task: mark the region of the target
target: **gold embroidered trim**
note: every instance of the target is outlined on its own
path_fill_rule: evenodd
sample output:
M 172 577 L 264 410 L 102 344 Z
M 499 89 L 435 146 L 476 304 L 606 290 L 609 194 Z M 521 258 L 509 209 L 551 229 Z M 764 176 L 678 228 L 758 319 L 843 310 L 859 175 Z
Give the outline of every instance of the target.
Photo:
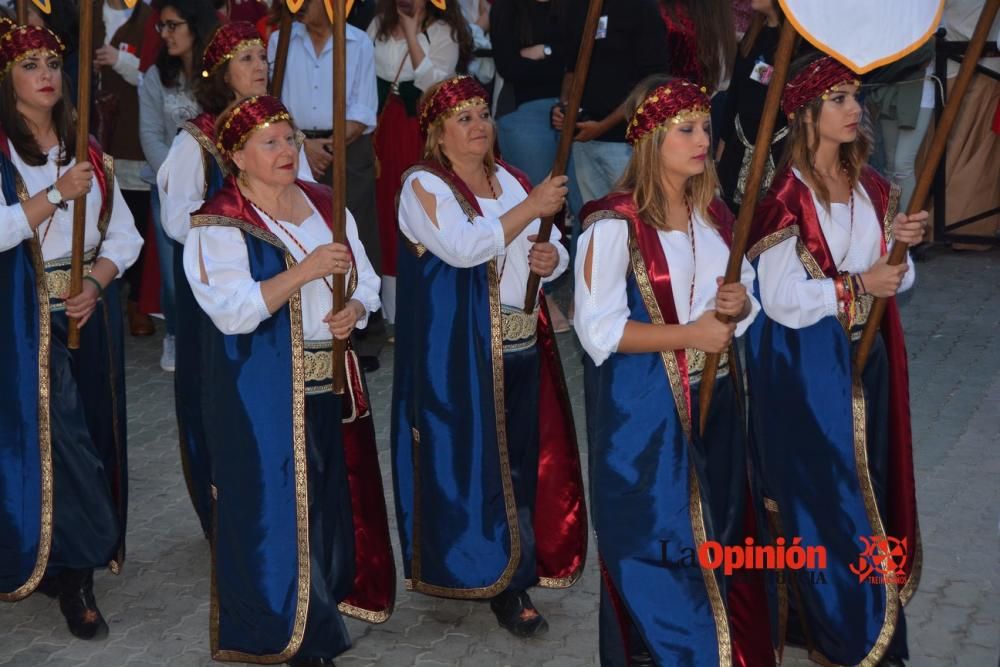
M 746 254 L 748 261 L 753 261 L 767 250 L 777 245 L 787 239 L 799 235 L 800 229 L 798 225 L 791 225 L 765 237 L 754 244 Z
M 688 370 L 689 378 L 699 375 L 703 372 L 707 356 L 704 351 L 694 348 L 687 348 L 685 351 L 685 358 Z M 722 353 L 719 360 L 717 377 L 723 377 L 728 375 L 729 367 L 728 365 L 729 357 L 728 351 Z M 689 382 L 694 385 L 694 379 Z
M 316 345 L 317 341 L 306 341 L 304 349 L 304 378 L 306 383 L 326 383 L 326 387 L 307 387 L 307 394 L 324 393 L 332 389 L 333 356 L 332 351 L 332 341 L 318 341 L 324 347 L 309 347 Z
M 718 583 L 712 570 L 701 568 L 702 573 L 716 628 L 720 667 L 732 667 L 732 651 L 728 616 Z M 687 396 L 676 352 L 669 350 L 660 353 L 685 437 L 686 444 L 691 442 L 692 427 Z M 655 324 L 664 324 L 664 319 L 654 294 L 645 263 L 639 250 L 633 227 L 629 225 L 629 246 L 631 266 L 651 322 Z M 700 548 L 707 538 L 702 506 L 702 498 L 699 484 L 692 459 L 689 457 L 688 473 L 689 495 L 689 513 L 696 550 Z
M 420 516 L 419 507 L 419 470 L 417 459 L 418 439 L 414 439 L 414 488 L 413 553 L 411 563 L 411 579 L 406 581 L 407 589 L 438 596 L 461 599 L 494 597 L 508 586 L 520 561 L 521 549 L 517 509 L 513 488 L 507 442 L 504 382 L 502 321 L 497 262 L 494 258 L 489 262 L 488 271 L 495 423 L 501 481 L 510 540 L 510 555 L 507 565 L 496 581 L 492 585 L 475 588 L 456 588 L 434 585 L 421 581 L 421 558 L 419 539 Z M 471 223 L 478 214 L 464 196 L 456 190 L 450 182 L 444 180 Z M 417 165 L 406 171 L 401 180 L 405 182 L 411 173 L 424 172 L 438 176 L 424 167 Z
M 780 571 L 778 575 L 776 588 L 778 607 L 778 631 L 777 636 L 778 644 L 775 648 L 776 663 L 781 664 L 783 657 L 783 652 L 786 640 L 789 610 L 788 579 L 789 574 L 785 571 Z M 773 538 L 784 537 L 778 503 L 772 499 L 764 497 L 763 502 L 767 515 L 767 519 Z M 807 644 L 811 644 L 811 636 L 806 632 L 808 638 Z
M 53 477 L 50 420 L 50 371 L 51 317 L 48 309 L 44 307 L 48 300 L 44 268 L 40 245 L 36 237 L 29 241 L 35 276 L 35 288 L 38 305 L 38 317 L 39 337 L 37 366 L 38 374 L 38 423 L 40 475 L 40 520 L 39 539 L 34 567 L 25 582 L 11 592 L 0 592 L 0 601 L 13 602 L 23 599 L 33 593 L 43 577 L 48 564 L 52 543 L 53 517 Z M 28 195 L 20 175 L 15 172 L 16 190 L 20 201 L 26 201 Z
M 71 283 L 71 269 L 54 269 L 45 272 L 45 279 L 50 301 L 48 308 L 49 312 L 59 312 L 65 310 L 65 301 L 62 295 L 69 294 Z M 91 274 L 93 267 L 93 262 L 84 263 L 83 270 L 83 275 L 86 276 Z
M 732 667 L 731 642 L 728 614 L 724 604 L 718 582 L 713 570 L 701 567 L 703 578 L 711 605 L 716 628 L 720 667 Z M 689 457 L 688 470 L 689 496 L 689 511 L 696 548 L 700 553 L 701 546 L 707 541 L 707 532 L 705 527 L 700 486 L 694 464 Z
M 242 220 L 226 216 L 208 215 L 193 215 L 191 218 L 191 228 L 216 226 L 233 227 L 287 252 L 287 249 L 277 236 L 266 230 Z
M 421 243 L 414 243 L 403 234 L 401 234 L 404 244 L 411 253 L 418 258 L 422 258 L 428 251 L 426 247 Z
M 297 290 L 289 300 L 291 339 L 292 376 L 291 381 L 292 403 L 292 442 L 295 491 L 298 577 L 295 616 L 289 642 L 280 653 L 268 655 L 257 655 L 235 650 L 220 650 L 218 633 L 219 621 L 219 608 L 215 583 L 215 566 L 213 549 L 212 595 L 210 611 L 210 636 L 212 656 L 214 660 L 266 664 L 286 662 L 298 652 L 303 639 L 310 598 L 310 587 L 311 573 L 308 523 L 309 519 L 305 422 L 305 388 L 304 345 L 302 329 L 301 296 Z M 286 266 L 290 267 L 290 257 L 286 256 Z
M 901 189 L 896 183 L 891 183 L 886 213 L 882 223 L 885 245 L 888 247 L 893 237 L 894 223 L 898 208 L 901 193 Z
M 607 219 L 616 219 L 628 222 L 628 218 L 624 215 L 614 210 L 608 209 L 596 211 L 587 216 L 582 225 L 582 230 L 585 230 L 600 220 Z
M 217 148 L 214 142 L 195 125 L 189 121 L 187 121 L 181 124 L 180 129 L 188 132 L 196 141 L 202 149 L 202 161 L 205 180 L 203 191 L 203 195 L 207 195 L 208 184 L 209 180 L 209 165 L 205 158 L 206 154 L 212 158 L 220 169 L 223 177 L 229 176 L 229 172 L 226 162 Z
M 811 278 L 823 280 L 827 278 L 816 259 L 812 255 L 802 241 L 798 238 L 797 243 L 797 253 L 802 264 Z
M 107 192 L 102 203 L 103 213 L 99 218 L 97 227 L 99 232 L 100 239 L 95 250 L 98 254 L 108 230 L 114 207 L 114 189 L 115 177 L 114 158 L 106 153 L 102 153 L 103 169 L 107 186 Z
M 852 403 L 855 463 L 859 483 L 869 521 L 874 535 L 884 540 L 886 536 L 883 522 L 879 512 L 870 473 L 868 457 L 866 408 L 863 389 L 860 379 L 854 378 L 852 382 Z M 859 663 L 859 667 L 874 667 L 881 661 L 895 633 L 900 606 L 898 588 L 891 576 L 884 576 L 883 581 L 886 600 L 886 606 L 882 627 L 873 647 L 865 658 Z
M 536 341 L 538 317 L 537 312 L 528 315 L 521 309 L 506 305 L 502 305 L 501 310 L 504 352 L 512 352 L 519 351 L 533 347 Z
M 386 622 L 391 615 L 391 610 L 377 611 L 379 612 L 372 611 L 351 605 L 345 602 L 338 603 L 338 611 L 343 614 L 373 624 L 380 624 Z

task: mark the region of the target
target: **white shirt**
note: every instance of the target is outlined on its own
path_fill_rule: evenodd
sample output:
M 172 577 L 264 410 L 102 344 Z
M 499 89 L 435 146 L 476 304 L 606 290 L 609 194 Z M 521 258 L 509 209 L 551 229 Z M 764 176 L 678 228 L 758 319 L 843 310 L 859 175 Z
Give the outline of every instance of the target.
M 523 309 L 530 269 L 527 260 L 532 244 L 527 237 L 538 232 L 541 220 L 536 217 L 507 247 L 500 217 L 527 198 L 527 192 L 510 173 L 498 165 L 497 176 L 501 189 L 497 200 L 476 197 L 483 214 L 475 218 L 471 223 L 447 184 L 436 176 L 426 172 L 416 172 L 407 178 L 400 192 L 399 207 L 399 228 L 411 242 L 423 244 L 431 253 L 448 264 L 460 268 L 472 268 L 496 258 L 498 262 L 497 271 L 501 273 L 500 298 L 503 304 Z M 554 226 L 549 240 L 557 249 L 559 256 L 558 265 L 552 275 L 542 279 L 543 283 L 556 279 L 566 270 L 569 260 L 567 251 L 559 241 L 562 235 Z M 413 184 L 415 180 L 436 199 L 435 214 L 437 225 L 430 218 L 414 192 Z
M 133 218 L 116 181 L 113 185 L 113 207 L 106 234 L 98 256 L 112 261 L 118 269 L 118 277 L 138 259 L 144 241 L 135 227 Z M 72 232 L 75 201 L 69 201 L 67 210 L 57 208 L 50 220 L 43 221 L 36 229 L 39 240 L 45 238 L 41 248 L 44 262 L 70 257 L 72 250 Z M 13 164 L 23 179 L 29 198 L 46 189 L 57 180 L 56 159 L 60 150 L 56 146 L 49 150 L 49 161 L 43 166 L 30 166 L 24 163 L 8 139 Z M 19 202 L 5 202 L 0 217 L 0 252 L 11 249 L 34 235 Z M 84 240 L 84 252 L 95 249 L 100 241 L 98 222 L 103 198 L 96 182 L 86 198 L 87 211 Z M 75 159 L 68 165 L 58 169 L 64 175 L 75 163 Z M 103 165 L 94 165 L 95 171 Z
M 757 266 L 761 300 L 765 313 L 779 324 L 796 329 L 811 326 L 825 317 L 838 315 L 838 306 L 833 278 L 811 279 L 798 256 L 797 237 L 791 237 L 762 252 Z M 866 272 L 881 256 L 882 225 L 863 187 L 859 184 L 855 187 L 854 221 L 852 234 L 850 207 L 847 203 L 832 203 L 829 213 L 813 194 L 813 201 L 824 237 L 839 271 L 854 273 Z M 915 279 L 913 263 L 908 254 L 907 261 L 909 267 L 898 291 L 905 291 L 913 285 Z M 793 168 L 793 173 L 801 181 L 801 174 Z
M 308 130 L 329 130 L 332 126 L 331 106 L 332 100 L 332 36 L 326 43 L 318 56 L 303 23 L 293 22 L 291 31 L 286 72 L 282 87 L 281 98 L 300 128 Z M 365 135 L 375 130 L 378 103 L 374 61 L 374 47 L 363 31 L 351 25 L 346 26 L 346 119 L 365 125 Z M 272 73 L 277 47 L 277 30 L 268 40 L 268 56 Z
M 627 277 L 631 263 L 630 259 L 628 222 L 616 219 L 601 219 L 583 232 L 578 241 L 575 271 L 576 281 L 574 327 L 583 347 L 595 364 L 599 366 L 616 351 L 630 317 L 627 290 Z M 694 252 L 688 232 L 658 230 L 657 235 L 669 266 L 671 289 L 679 324 L 694 322 L 707 311 L 715 308 L 715 300 L 718 289 L 716 279 L 724 276 L 730 250 L 718 232 L 695 211 L 693 215 Z M 736 336 L 743 335 L 761 308 L 751 293 L 755 271 L 745 258 L 742 264 L 741 281 L 747 288 L 751 304 L 751 313 L 737 324 Z M 593 249 L 590 286 L 588 290 L 584 270 L 587 255 L 592 245 Z M 691 297 L 692 279 L 694 283 L 693 301 Z
M 102 18 L 105 28 L 105 34 L 104 45 L 109 45 L 115 34 L 127 21 L 131 16 L 134 10 L 129 8 L 121 9 L 114 9 L 105 2 L 102 6 Z M 139 82 L 139 66 L 140 62 L 138 56 L 118 48 L 118 59 L 111 68 L 131 85 L 137 86 Z M 140 45 L 133 44 L 137 54 Z
M 211 226 L 191 228 L 184 252 L 184 269 L 196 300 L 221 332 L 227 335 L 249 334 L 271 315 L 263 299 L 260 284 L 252 276 L 243 232 L 233 227 Z M 310 201 L 313 214 L 298 226 L 286 221 L 281 221 L 288 231 L 284 230 L 259 209 L 255 210 L 271 232 L 279 238 L 296 261 L 301 262 L 306 255 L 288 232 L 310 253 L 319 245 L 332 243 L 332 232 Z M 300 289 L 304 340 L 314 341 L 331 340 L 332 336 L 323 318 L 331 311 L 333 304 L 331 288 L 322 278 L 309 282 Z M 355 220 L 348 210 L 346 214 L 347 239 L 354 256 L 354 267 L 350 270 L 358 272 L 358 284 L 352 297 L 362 303 L 367 313 L 380 309 L 379 293 L 380 279 L 374 271 L 359 239 Z M 364 328 L 367 324 L 367 315 L 357 322 L 357 328 Z M 203 282 L 199 260 L 204 264 L 207 283 Z M 345 278 L 345 286 L 350 284 L 350 272 Z
M 190 216 L 203 205 L 206 185 L 205 180 L 204 156 L 201 146 L 190 132 L 181 129 L 175 137 L 165 160 L 157 174 L 157 186 L 159 190 L 161 213 L 161 223 L 167 235 L 181 244 L 185 242 L 190 226 Z M 315 182 L 302 147 L 299 155 L 298 178 L 306 181 Z
M 426 56 L 414 71 L 406 39 L 396 39 L 376 40 L 379 22 L 377 18 L 369 26 L 367 32 L 370 38 L 375 41 L 375 70 L 378 77 L 390 83 L 397 79 L 397 71 L 401 72 L 397 81 L 412 81 L 418 89 L 425 91 L 432 85 L 455 75 L 459 54 L 459 44 L 453 40 L 450 27 L 442 21 L 437 21 L 428 26 L 426 30 L 418 34 L 417 41 Z

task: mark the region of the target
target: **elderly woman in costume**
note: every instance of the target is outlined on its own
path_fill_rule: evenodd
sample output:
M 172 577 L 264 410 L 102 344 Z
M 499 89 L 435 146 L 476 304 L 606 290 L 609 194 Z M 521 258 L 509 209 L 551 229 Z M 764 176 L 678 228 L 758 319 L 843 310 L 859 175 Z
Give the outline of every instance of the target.
M 565 587 L 575 582 L 582 570 L 586 545 L 586 521 L 578 452 L 558 353 L 545 310 L 528 314 L 522 311 L 529 273 L 552 280 L 565 270 L 569 259 L 555 230 L 552 244 L 535 241 L 540 219 L 564 205 L 566 177 L 549 178 L 533 190 L 524 175 L 494 157 L 495 131 L 484 89 L 471 77 L 457 77 L 430 88 L 420 104 L 420 122 L 425 138 L 424 161 L 406 173 L 399 198 L 400 239 L 399 278 L 410 294 L 398 304 L 393 402 L 392 447 L 398 522 L 408 588 L 427 594 L 459 598 L 488 598 L 501 625 L 518 637 L 531 637 L 548 628 L 526 591 L 532 586 Z
M 123 561 L 127 491 L 122 319 L 117 284 L 121 274 L 136 261 L 143 244 L 115 179 L 112 159 L 91 141 L 86 162 L 75 162 L 75 120 L 62 69 L 63 46 L 49 29 L 5 23 L 0 29 L 0 180 L 4 205 L 0 209 L 0 276 L 5 314 L 0 318 L 4 351 L 0 365 L 4 399 L 0 411 L 0 588 L 0 600 L 20 600 L 37 589 L 57 597 L 72 634 L 83 639 L 104 638 L 109 631 L 93 596 L 93 570 L 106 567 L 116 573 Z M 72 232 L 75 206 L 85 205 L 84 272 L 81 293 L 69 297 Z M 80 349 L 67 348 L 68 318 L 76 319 L 80 327 Z
M 791 126 L 783 164 L 755 217 L 748 256 L 757 266 L 759 297 L 764 311 L 748 337 L 748 364 L 760 511 L 766 514 L 771 540 L 800 538 L 803 544 L 825 547 L 830 564 L 821 583 L 804 576 L 788 576 L 777 582 L 778 617 L 789 617 L 788 599 L 793 601 L 786 632 L 802 637 L 815 655 L 836 664 L 901 664 L 907 653 L 902 604 L 913 594 L 919 575 L 920 551 L 916 518 L 905 346 L 894 296 L 914 283 L 912 263 L 888 266 L 886 253 L 894 241 L 913 244 L 921 241 L 927 214 L 897 214 L 898 190 L 866 164 L 872 142 L 861 129 L 858 76 L 828 56 L 798 64 L 782 95 L 782 106 Z M 872 351 L 860 376 L 852 375 L 852 359 L 875 296 L 890 300 Z M 880 566 L 873 581 L 863 567 L 866 562 Z M 786 629 L 779 627 L 779 649 Z
M 276 98 L 264 96 L 243 99 L 221 115 L 216 128 L 217 148 L 233 175 L 193 216 L 184 249 L 184 269 L 194 296 L 216 327 L 215 335 L 202 339 L 207 349 L 203 388 L 214 415 L 205 424 L 205 440 L 212 466 L 214 579 L 212 653 L 219 660 L 325 665 L 351 645 L 340 611 L 380 623 L 391 613 L 395 579 L 371 415 L 355 355 L 348 353 L 345 394 L 333 393 L 331 339 L 346 339 L 379 307 L 378 279 L 367 259 L 351 214 L 346 212 L 347 244 L 332 242 L 332 193 L 328 187 L 298 180 L 301 138 L 285 107 Z M 333 273 L 346 276 L 347 298 L 344 309 L 333 312 Z
M 202 338 L 213 327 L 195 301 L 183 270 L 183 248 L 190 225 L 190 216 L 222 186 L 227 170 L 224 160 L 216 148 L 215 125 L 217 117 L 233 100 L 267 93 L 268 66 L 264 44 L 252 24 L 244 22 L 234 22 L 217 27 L 206 45 L 195 87 L 195 95 L 202 112 L 190 121 L 183 123 L 157 176 L 163 225 L 174 246 L 173 259 L 177 308 L 175 398 L 182 462 L 190 496 L 206 536 L 211 532 L 210 470 L 204 440 L 204 411 L 201 388 L 204 357 Z M 298 178 L 309 181 L 314 180 L 304 158 L 300 153 Z
M 587 204 L 576 269 L 578 283 L 587 287 L 576 292 L 577 333 L 584 348 L 592 511 L 602 564 L 601 663 L 607 665 L 773 664 L 766 623 L 744 641 L 727 620 L 726 596 L 731 587 L 711 570 L 670 563 L 710 541 L 742 545 L 746 504 L 746 449 L 741 378 L 731 351 L 734 337 L 742 335 L 759 312 L 759 305 L 747 292 L 755 274 L 744 260 L 740 283 L 723 284 L 734 220 L 726 205 L 715 196 L 717 182 L 711 158 L 710 104 L 704 88 L 685 80 L 654 76 L 641 83 L 626 102 L 632 118 L 626 134 L 634 153 L 617 189 L 606 198 Z M 722 354 L 706 431 L 700 434 L 698 392 L 707 352 Z M 756 599 L 766 609 L 762 588 Z M 716 314 L 727 315 L 731 322 L 721 323 Z

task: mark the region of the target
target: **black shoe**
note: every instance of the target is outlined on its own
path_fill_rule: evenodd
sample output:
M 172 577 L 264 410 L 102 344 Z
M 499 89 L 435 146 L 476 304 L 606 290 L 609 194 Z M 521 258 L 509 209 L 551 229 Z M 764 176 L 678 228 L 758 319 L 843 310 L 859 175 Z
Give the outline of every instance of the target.
M 60 608 L 67 622 L 70 632 L 78 638 L 87 640 L 107 638 L 109 631 L 107 624 L 96 604 L 93 592 L 93 570 L 66 570 L 59 575 L 60 588 L 59 599 Z
M 334 660 L 327 658 L 303 657 L 297 657 L 290 660 L 286 663 L 292 667 L 335 667 Z
M 369 355 L 363 355 L 359 357 L 360 366 L 365 373 L 372 373 L 376 371 L 380 368 L 380 363 L 377 356 Z
M 650 652 L 646 649 L 641 649 L 634 652 L 629 656 L 629 663 L 630 667 L 655 667 L 655 662 Z
M 905 663 L 902 658 L 894 657 L 884 657 L 879 663 L 879 667 L 905 667 Z
M 549 627 L 547 622 L 542 615 L 538 613 L 526 591 L 508 590 L 491 599 L 490 606 L 500 625 L 514 635 L 520 638 L 529 638 L 539 636 L 547 632 Z M 525 609 L 535 611 L 535 615 L 528 618 L 522 618 L 522 613 Z

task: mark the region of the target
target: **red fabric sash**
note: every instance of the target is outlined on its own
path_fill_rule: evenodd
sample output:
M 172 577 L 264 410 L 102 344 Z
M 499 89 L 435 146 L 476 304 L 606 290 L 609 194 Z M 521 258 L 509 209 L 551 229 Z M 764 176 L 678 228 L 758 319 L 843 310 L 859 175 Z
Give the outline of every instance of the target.
M 582 572 L 586 557 L 588 529 L 584 491 L 575 426 L 559 353 L 544 297 L 539 299 L 541 310 L 537 333 L 541 368 L 539 396 L 539 466 L 533 526 L 536 534 L 536 555 L 538 576 L 543 579 L 542 584 L 552 587 L 565 587 L 573 584 Z M 424 161 L 419 166 L 448 182 L 480 215 L 482 211 L 474 194 L 462 180 L 437 162 Z M 496 163 L 511 174 L 528 193 L 532 188 L 529 177 L 498 158 Z
M 903 568 L 908 577 L 918 551 L 918 525 L 909 398 L 908 363 L 902 326 L 896 299 L 890 298 L 880 327 L 888 358 L 890 395 L 889 400 L 889 429 L 890 447 L 888 515 L 886 525 L 887 535 L 899 539 L 906 538 L 910 557 Z M 785 169 L 775 180 L 768 195 L 757 211 L 751 236 L 751 245 L 772 234 L 793 225 L 798 225 L 798 235 L 826 276 L 833 277 L 839 273 L 821 229 L 810 189 L 789 170 Z M 888 211 L 891 185 L 869 165 L 862 171 L 859 181 L 872 202 L 880 225 L 884 223 Z M 883 228 L 881 251 L 884 255 L 887 250 Z
M 352 591 L 342 604 L 342 611 L 367 621 L 381 622 L 387 619 L 394 605 L 396 577 L 389 532 L 385 500 L 373 421 L 361 383 L 361 374 L 352 355 L 348 354 L 347 372 L 351 374 L 354 395 L 343 400 L 353 400 L 359 414 L 367 414 L 341 426 L 352 504 L 355 546 L 355 576 Z M 229 177 L 221 190 L 201 207 L 195 215 L 212 215 L 230 217 L 266 231 L 267 227 L 237 186 L 234 178 Z M 301 181 L 295 181 L 320 213 L 327 225 L 332 227 L 332 190 L 328 186 Z

